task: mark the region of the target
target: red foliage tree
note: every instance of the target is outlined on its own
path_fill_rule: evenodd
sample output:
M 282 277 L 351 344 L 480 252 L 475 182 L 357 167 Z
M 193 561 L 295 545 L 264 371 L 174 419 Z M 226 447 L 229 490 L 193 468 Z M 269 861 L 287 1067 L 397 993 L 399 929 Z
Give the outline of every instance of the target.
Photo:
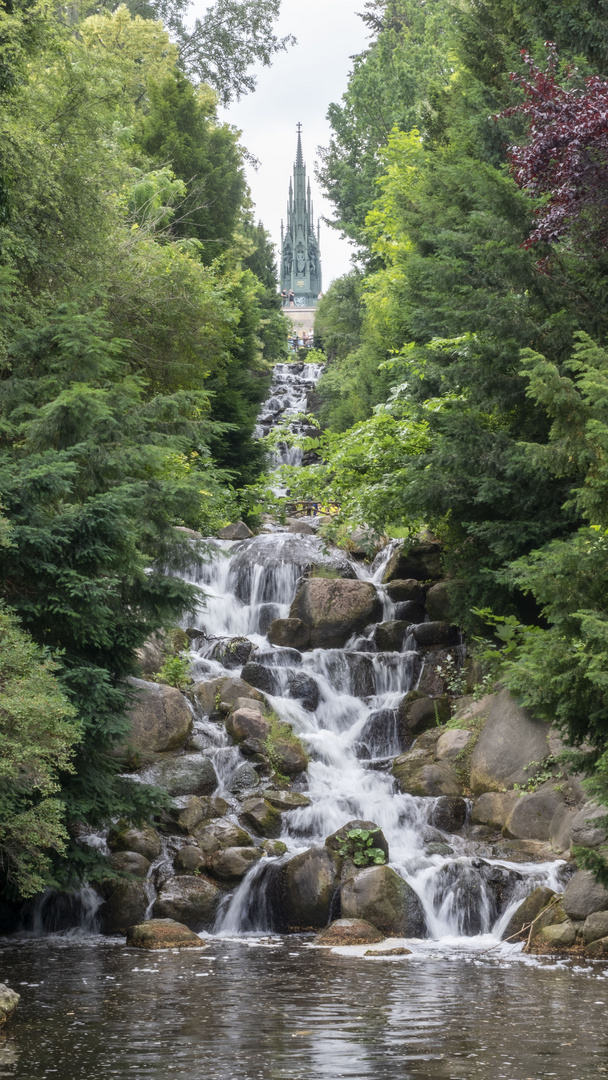
M 553 43 L 547 43 L 549 62 L 546 70 L 541 70 L 526 52 L 521 53 L 531 73 L 528 78 L 512 74 L 511 79 L 518 82 L 526 93 L 524 102 L 504 112 L 504 116 L 520 114 L 529 122 L 529 139 L 524 145 L 509 146 L 511 170 L 518 185 L 538 197 L 547 197 L 543 206 L 536 210 L 537 224 L 526 242 L 526 248 L 541 242 L 552 244 L 568 236 L 574 244 L 594 248 L 608 246 L 608 81 L 596 76 L 586 78 L 583 88 L 557 84 L 557 53 Z M 571 80 L 576 72 L 570 68 L 565 75 Z

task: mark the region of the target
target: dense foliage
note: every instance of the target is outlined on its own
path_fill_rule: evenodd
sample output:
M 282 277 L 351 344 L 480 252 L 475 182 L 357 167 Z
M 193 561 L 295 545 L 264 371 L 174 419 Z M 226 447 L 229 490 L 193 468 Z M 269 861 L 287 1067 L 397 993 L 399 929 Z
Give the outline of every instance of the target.
M 256 3 L 220 0 L 190 32 L 180 28 L 186 5 L 71 7 L 69 20 L 42 0 L 0 7 L 0 487 L 9 540 L 0 547 L 0 597 L 3 602 L 3 674 L 17 740 L 7 757 L 0 845 L 10 889 L 30 894 L 48 878 L 53 858 L 70 845 L 70 860 L 54 867 L 63 880 L 86 867 L 86 854 L 67 838 L 81 825 L 103 822 L 119 813 L 136 820 L 154 805 L 154 791 L 121 781 L 111 748 L 126 733 L 127 676 L 138 673 L 135 650 L 155 631 L 171 626 L 193 607 L 196 591 L 176 573 L 192 555 L 181 526 L 210 534 L 239 514 L 238 488 L 256 478 L 264 453 L 252 438 L 256 414 L 269 380 L 270 362 L 286 353 L 286 327 L 276 299 L 272 253 L 264 228 L 253 226 L 238 131 L 217 119 L 217 92 L 207 83 L 194 84 L 186 72 L 194 68 L 227 99 L 251 87 L 250 65 L 285 46 L 272 33 L 279 0 Z M 21 743 L 30 738 L 40 764 L 23 759 L 23 785 L 15 787 Z M 45 760 L 45 699 L 55 739 Z M 22 664 L 22 702 L 16 677 Z
M 442 539 L 454 606 L 464 627 L 478 632 L 483 611 L 501 641 L 501 619 L 512 639 L 505 678 L 526 703 L 561 726 L 572 747 L 585 748 L 593 793 L 608 803 L 608 627 L 606 561 L 608 478 L 606 471 L 608 304 L 605 214 L 608 46 L 604 5 L 591 0 L 565 4 L 549 0 L 372 0 L 363 13 L 372 35 L 368 49 L 358 57 L 343 100 L 329 109 L 332 134 L 318 175 L 335 207 L 335 226 L 358 245 L 355 270 L 331 285 L 319 308 L 317 327 L 330 363 L 319 387 L 326 430 L 315 446 L 322 460 L 287 480 L 302 498 L 308 490 L 339 505 L 338 525 L 361 525 L 407 537 L 425 524 Z M 598 857 L 582 855 L 595 870 Z

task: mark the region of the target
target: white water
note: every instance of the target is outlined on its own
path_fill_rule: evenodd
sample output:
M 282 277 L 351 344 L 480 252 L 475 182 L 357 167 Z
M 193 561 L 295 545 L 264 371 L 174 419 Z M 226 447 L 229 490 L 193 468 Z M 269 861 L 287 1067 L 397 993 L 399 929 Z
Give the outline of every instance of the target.
M 291 855 L 324 842 L 326 837 L 352 819 L 371 820 L 382 828 L 390 848 L 390 863 L 414 889 L 422 902 L 430 935 L 438 940 L 491 932 L 497 937 L 520 900 L 540 883 L 560 891 L 560 863 L 518 864 L 478 858 L 470 842 L 442 834 L 428 824 L 436 801 L 400 794 L 386 766 L 400 750 L 394 713 L 384 717 L 372 739 L 365 731 L 369 718 L 380 710 L 395 710 L 401 695 L 417 685 L 422 659 L 413 649 L 399 653 L 361 652 L 362 639 L 354 639 L 344 650 L 313 650 L 294 663 L 289 651 L 273 648 L 263 633 L 269 618 L 286 617 L 300 577 L 314 564 L 333 563 L 325 544 L 318 538 L 278 532 L 239 542 L 217 542 L 218 557 L 195 572 L 195 581 L 204 585 L 207 601 L 196 624 L 210 639 L 194 654 L 196 678 L 209 678 L 221 673 L 236 675 L 240 669 L 226 671 L 210 656 L 218 639 L 246 635 L 273 671 L 275 692 L 267 698 L 280 717 L 289 722 L 311 753 L 306 789 L 313 805 L 283 815 L 283 837 Z M 266 894 L 270 860 L 264 859 L 252 868 L 222 913 L 219 929 L 225 932 L 269 928 Z M 287 365 L 277 365 L 269 399 L 261 411 L 260 434 L 282 418 L 302 411 L 307 394 L 321 374 L 319 365 L 298 365 L 299 372 Z M 375 582 L 383 601 L 384 620 L 392 617 L 394 607 L 379 584 L 394 544 L 381 551 L 370 569 L 334 552 L 344 575 Z M 289 695 L 290 680 L 297 671 L 310 676 L 318 688 L 319 702 L 313 713 Z M 223 790 L 229 791 L 231 775 L 243 758 L 222 748 L 206 751 L 215 761 Z M 514 872 L 521 876 L 510 882 L 510 902 L 498 906 L 488 877 Z M 453 855 L 425 854 L 428 841 L 449 841 Z

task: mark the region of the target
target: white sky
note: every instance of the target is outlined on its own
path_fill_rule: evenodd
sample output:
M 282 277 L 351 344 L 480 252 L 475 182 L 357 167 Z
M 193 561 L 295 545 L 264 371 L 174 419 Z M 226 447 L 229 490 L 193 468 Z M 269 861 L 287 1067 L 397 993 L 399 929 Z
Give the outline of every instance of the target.
M 225 118 L 241 130 L 243 144 L 261 163 L 258 171 L 248 168 L 248 178 L 255 207 L 256 220 L 260 218 L 278 246 L 280 238 L 280 221 L 286 217 L 285 204 L 296 148 L 296 123 L 301 120 L 304 157 L 311 182 L 315 216 L 332 216 L 332 205 L 322 197 L 313 174 L 318 145 L 328 145 L 330 128 L 325 118 L 329 104 L 340 99 L 345 90 L 352 65 L 350 57 L 365 48 L 367 29 L 355 12 L 363 10 L 365 0 L 283 0 L 281 15 L 275 29 L 280 37 L 293 32 L 298 43 L 287 51 L 276 56 L 271 67 L 257 70 L 257 89 L 224 111 Z M 333 279 L 348 271 L 352 248 L 337 232 L 321 223 L 321 249 L 324 291 Z M 196 0 L 195 8 L 208 6 L 201 0 Z

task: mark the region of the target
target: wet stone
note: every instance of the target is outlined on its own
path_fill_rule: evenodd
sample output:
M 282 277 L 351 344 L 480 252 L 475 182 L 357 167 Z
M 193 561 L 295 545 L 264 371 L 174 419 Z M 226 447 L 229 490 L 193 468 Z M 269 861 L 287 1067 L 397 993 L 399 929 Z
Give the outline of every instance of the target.
M 151 919 L 145 922 L 127 928 L 127 937 L 126 944 L 130 947 L 151 950 L 170 948 L 198 948 L 203 949 L 208 946 L 191 930 L 183 924 L 170 919 Z
M 329 946 L 333 947 L 340 946 L 350 946 L 377 943 L 382 941 L 384 937 L 372 924 L 361 919 L 348 919 L 344 918 L 335 920 L 319 933 L 314 940 L 315 945 Z
M 280 814 L 268 800 L 261 796 L 251 796 L 243 802 L 241 818 L 244 824 L 259 836 L 271 838 L 279 838 L 282 828 Z

